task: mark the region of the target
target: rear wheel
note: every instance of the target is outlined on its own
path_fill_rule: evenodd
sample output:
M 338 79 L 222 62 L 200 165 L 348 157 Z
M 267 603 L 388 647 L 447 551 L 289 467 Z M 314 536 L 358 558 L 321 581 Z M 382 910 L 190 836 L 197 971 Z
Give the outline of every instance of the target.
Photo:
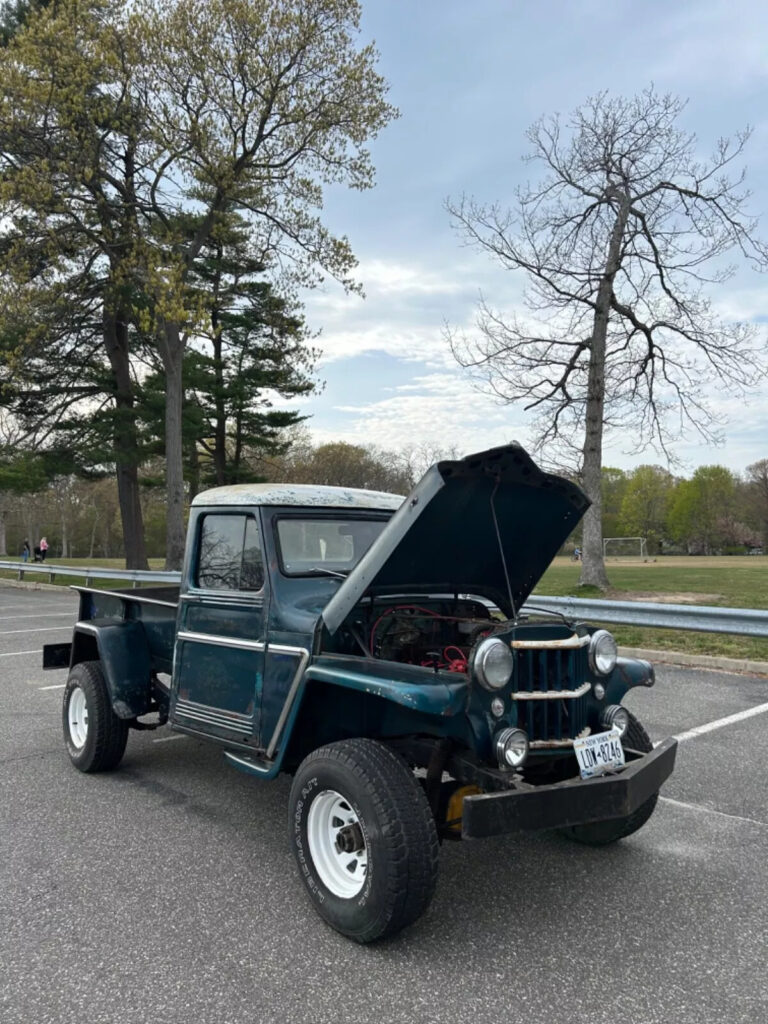
M 65 743 L 69 757 L 74 765 L 83 772 L 97 772 L 115 769 L 123 757 L 128 735 L 128 723 L 114 714 L 100 662 L 83 662 L 72 668 L 65 687 L 62 720 Z
M 382 743 L 366 739 L 354 739 L 321 747 L 306 758 L 296 773 L 290 795 L 290 839 L 302 880 L 319 915 L 335 929 L 362 944 L 394 934 L 415 921 L 427 908 L 434 892 L 437 874 L 438 844 L 433 817 L 420 785 L 400 757 Z
M 628 817 L 569 827 L 559 830 L 565 836 L 583 844 L 597 846 L 607 845 L 626 837 L 637 831 L 646 824 L 655 809 L 658 798 L 658 791 Z M 629 712 L 629 726 L 622 739 L 623 746 L 643 753 L 650 753 L 653 749 L 653 743 L 641 723 Z

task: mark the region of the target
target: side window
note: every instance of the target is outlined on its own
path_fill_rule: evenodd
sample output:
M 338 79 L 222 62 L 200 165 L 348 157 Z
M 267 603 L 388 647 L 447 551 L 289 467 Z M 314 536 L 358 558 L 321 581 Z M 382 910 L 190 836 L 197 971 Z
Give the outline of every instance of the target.
M 222 590 L 243 590 L 256 591 L 261 589 L 264 581 L 263 564 L 257 524 L 253 517 L 238 515 L 206 515 L 203 520 L 200 538 L 200 551 L 198 563 L 197 584 L 200 588 Z

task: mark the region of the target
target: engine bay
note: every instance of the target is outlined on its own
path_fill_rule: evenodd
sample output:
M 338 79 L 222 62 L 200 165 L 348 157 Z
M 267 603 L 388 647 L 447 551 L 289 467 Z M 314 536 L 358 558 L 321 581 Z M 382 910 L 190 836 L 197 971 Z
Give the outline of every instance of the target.
M 458 673 L 467 673 L 470 652 L 478 640 L 501 627 L 503 623 L 492 617 L 491 610 L 479 601 L 461 598 L 427 598 L 411 600 L 404 598 L 386 602 L 379 599 L 358 606 L 339 632 L 333 643 L 337 653 L 360 654 L 379 659 Z

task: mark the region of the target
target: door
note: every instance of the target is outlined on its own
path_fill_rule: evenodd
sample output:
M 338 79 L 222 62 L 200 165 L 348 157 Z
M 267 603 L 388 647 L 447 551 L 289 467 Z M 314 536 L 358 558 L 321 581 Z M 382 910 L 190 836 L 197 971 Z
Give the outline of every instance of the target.
M 195 524 L 197 556 L 188 568 L 190 583 L 181 597 L 174 663 L 173 697 L 171 714 L 174 724 L 238 743 L 258 745 L 259 741 L 264 652 L 265 609 L 265 578 L 259 524 L 255 514 L 241 511 L 225 512 L 217 510 L 199 515 Z

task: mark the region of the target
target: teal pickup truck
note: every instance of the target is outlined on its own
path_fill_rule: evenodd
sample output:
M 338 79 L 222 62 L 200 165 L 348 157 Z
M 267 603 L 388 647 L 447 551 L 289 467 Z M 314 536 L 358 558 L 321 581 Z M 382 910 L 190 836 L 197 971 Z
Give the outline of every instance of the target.
M 162 726 L 213 742 L 232 766 L 265 781 L 284 771 L 293 775 L 288 820 L 291 846 L 308 896 L 323 919 L 346 936 L 365 943 L 396 933 L 424 913 L 435 889 L 439 841 L 476 838 L 521 830 L 557 829 L 581 843 L 606 844 L 630 835 L 650 819 L 660 787 L 673 769 L 677 743 L 671 738 L 654 747 L 642 725 L 621 703 L 629 687 L 654 685 L 652 665 L 619 657 L 610 632 L 522 606 L 589 503 L 572 482 L 541 472 L 521 447 L 510 445 L 433 466 L 408 497 L 345 488 L 267 484 L 229 486 L 204 492 L 193 500 L 181 587 L 123 591 L 80 590 L 80 611 L 71 643 L 45 647 L 44 666 L 69 668 L 63 707 L 63 733 L 70 760 L 84 773 L 115 769 L 123 757 L 129 730 Z

